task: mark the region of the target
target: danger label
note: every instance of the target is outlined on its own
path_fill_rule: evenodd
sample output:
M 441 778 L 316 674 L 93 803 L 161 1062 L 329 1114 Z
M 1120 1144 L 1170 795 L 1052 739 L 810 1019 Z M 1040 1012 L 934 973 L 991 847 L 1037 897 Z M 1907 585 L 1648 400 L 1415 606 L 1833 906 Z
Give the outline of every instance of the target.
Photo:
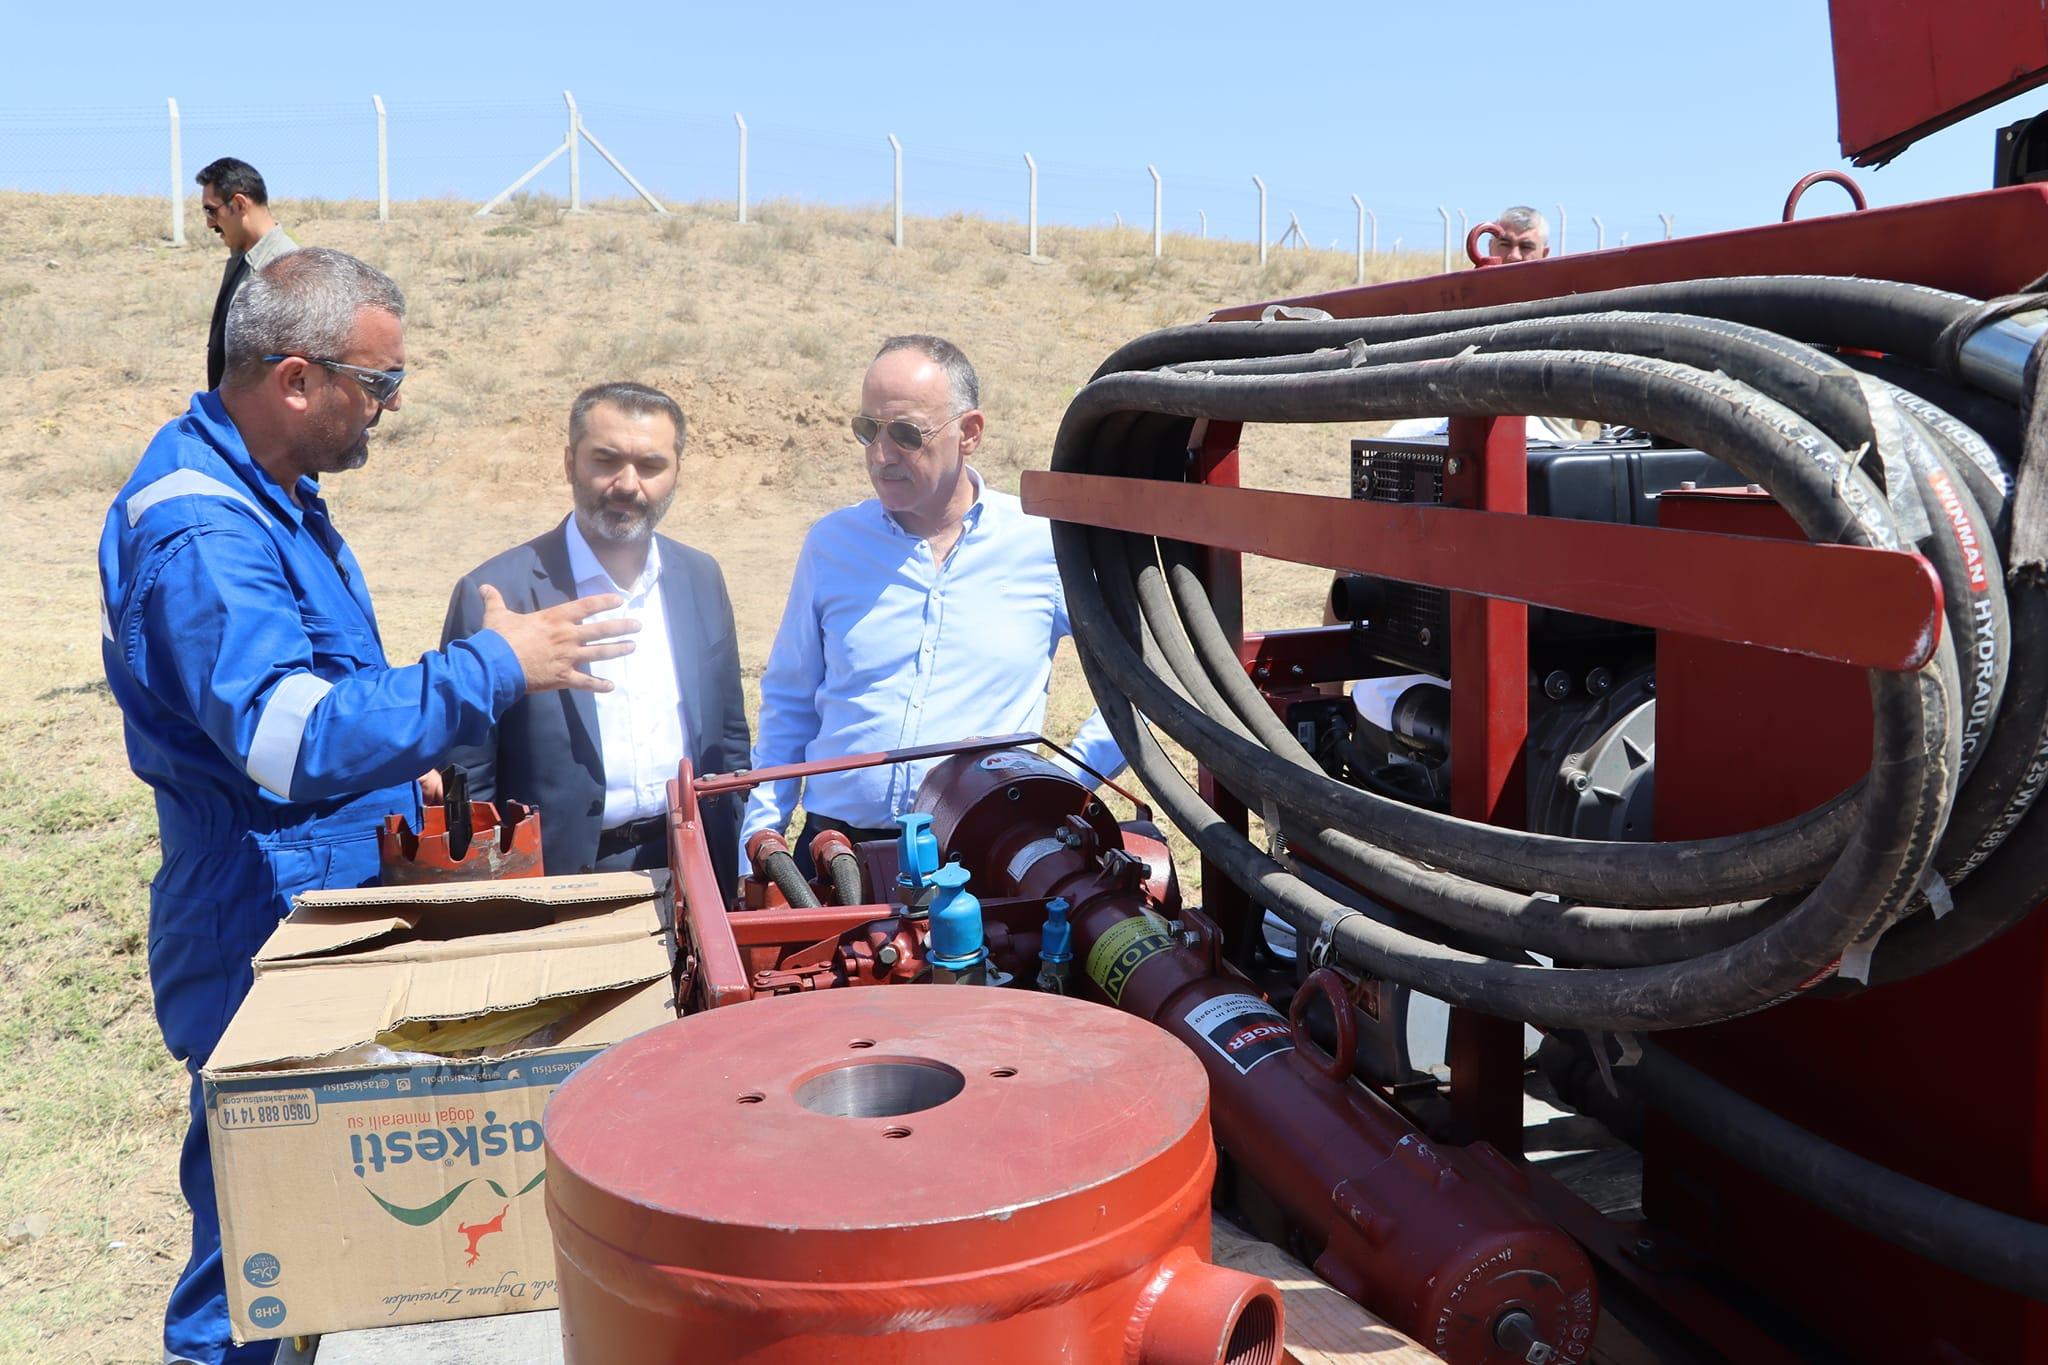
M 1185 1015 L 1186 1022 L 1240 1073 L 1247 1073 L 1263 1060 L 1294 1048 L 1290 1026 L 1284 1017 L 1268 1003 L 1253 995 L 1240 993 L 1214 997 L 1199 1004 Z
M 1170 926 L 1156 915 L 1147 914 L 1122 920 L 1108 930 L 1096 942 L 1086 960 L 1086 973 L 1102 990 L 1112 1003 L 1120 1003 L 1122 993 L 1135 969 L 1151 957 L 1174 948 Z

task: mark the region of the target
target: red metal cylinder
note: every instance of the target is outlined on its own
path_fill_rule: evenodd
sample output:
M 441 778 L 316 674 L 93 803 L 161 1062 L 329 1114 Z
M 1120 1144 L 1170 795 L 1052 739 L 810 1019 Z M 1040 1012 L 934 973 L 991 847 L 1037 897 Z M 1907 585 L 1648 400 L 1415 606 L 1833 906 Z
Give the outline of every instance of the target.
M 1075 783 L 1063 799 L 1055 789 L 1063 775 L 988 768 L 991 757 L 949 760 L 928 778 L 918 806 L 934 812 L 934 832 L 947 856 L 957 855 L 994 895 L 1061 896 L 1070 901 L 1076 988 L 1171 1031 L 1202 1062 L 1211 1083 L 1216 1140 L 1321 1251 L 1313 1266 L 1321 1277 L 1456 1365 L 1508 1365 L 1525 1357 L 1501 1341 L 1501 1323 L 1517 1312 L 1528 1314 L 1535 1337 L 1566 1363 L 1587 1358 L 1597 1317 L 1595 1274 L 1577 1244 L 1524 1200 L 1527 1174 L 1489 1145 L 1442 1149 L 1428 1142 L 1402 1115 L 1297 1036 L 1290 1022 L 1215 959 L 1213 942 L 1194 943 L 1160 914 L 1142 890 L 1148 875 L 1136 861 L 1094 842 L 1095 825 L 1063 814 L 1062 835 L 1000 819 L 1005 810 L 1075 811 L 1087 797 Z
M 1277 1365 L 1281 1348 L 1280 1300 L 1268 1281 L 1206 1265 L 1213 1158 L 1203 1073 L 1179 1043 L 1135 1019 L 1085 1002 L 1015 990 L 928 986 L 788 996 L 693 1015 L 620 1044 L 577 1071 L 547 1109 L 548 1194 L 568 1365 L 656 1362 L 1130 1362 L 1139 1365 Z

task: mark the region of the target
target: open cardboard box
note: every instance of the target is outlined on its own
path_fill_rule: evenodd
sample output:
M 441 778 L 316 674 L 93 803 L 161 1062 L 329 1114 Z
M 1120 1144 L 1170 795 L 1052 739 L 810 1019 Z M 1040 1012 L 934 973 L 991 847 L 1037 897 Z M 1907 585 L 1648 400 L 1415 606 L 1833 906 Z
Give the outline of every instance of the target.
M 314 892 L 300 897 L 255 959 L 255 982 L 201 1075 L 220 1213 L 230 1314 L 236 1341 L 555 1307 L 555 1278 L 546 1216 L 540 1116 L 548 1096 L 567 1075 L 606 1046 L 673 1018 L 673 926 L 663 873 L 616 873 L 489 882 Z M 479 1030 L 492 1040 L 469 1048 Z

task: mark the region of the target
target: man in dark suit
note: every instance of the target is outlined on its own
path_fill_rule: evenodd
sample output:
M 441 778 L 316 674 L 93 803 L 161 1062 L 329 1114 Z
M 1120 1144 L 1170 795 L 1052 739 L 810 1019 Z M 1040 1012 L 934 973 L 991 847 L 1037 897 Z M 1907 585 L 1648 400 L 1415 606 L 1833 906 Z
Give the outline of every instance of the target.
M 591 665 L 591 672 L 616 684 L 610 693 L 538 694 L 516 703 L 500 719 L 492 743 L 453 755 L 467 775 L 472 800 L 518 800 L 540 810 L 545 868 L 550 874 L 666 867 L 666 787 L 685 753 L 698 773 L 740 770 L 748 765 L 750 738 L 744 711 L 733 614 L 722 573 L 710 556 L 654 532 L 674 499 L 685 434 L 684 415 L 669 395 L 637 383 L 608 383 L 586 389 L 572 404 L 563 466 L 575 501 L 571 515 L 552 530 L 481 565 L 457 583 L 444 626 L 444 639 L 461 639 L 479 628 L 482 585 L 493 585 L 513 611 L 530 610 L 587 596 L 581 585 L 600 582 L 627 601 L 616 613 L 642 622 L 634 653 Z M 702 811 L 715 869 L 728 893 L 735 879 L 739 805 L 726 796 Z
M 224 373 L 226 320 L 232 303 L 249 279 L 278 257 L 296 249 L 296 243 L 277 223 L 268 205 L 267 188 L 262 176 L 247 162 L 224 156 L 203 167 L 194 178 L 201 188 L 202 209 L 208 228 L 221 238 L 230 251 L 209 325 L 207 360 L 207 390 L 218 390 Z

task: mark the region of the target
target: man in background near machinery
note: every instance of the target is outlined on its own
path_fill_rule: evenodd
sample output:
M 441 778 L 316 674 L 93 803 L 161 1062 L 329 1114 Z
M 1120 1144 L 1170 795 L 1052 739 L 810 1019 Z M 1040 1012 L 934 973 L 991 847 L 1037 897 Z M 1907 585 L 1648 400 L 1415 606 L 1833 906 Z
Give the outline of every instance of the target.
M 488 590 L 481 632 L 403 668 L 387 664 L 360 565 L 331 522 L 314 477 L 364 465 L 369 431 L 398 401 L 405 360 L 402 293 L 380 272 L 338 251 L 291 251 L 255 274 L 228 316 L 226 386 L 194 397 L 187 413 L 160 430 L 110 507 L 100 544 L 104 670 L 122 713 L 131 768 L 155 790 L 163 862 L 152 884 L 148 962 L 158 1021 L 168 1047 L 192 1075 L 192 1114 L 180 1161 L 180 1185 L 193 1213 L 192 1250 L 165 1312 L 165 1361 L 209 1364 L 269 1359 L 273 1344 L 231 1348 L 214 1189 L 198 1075 L 251 983 L 250 960 L 301 891 L 372 884 L 378 879 L 377 825 L 389 812 L 418 815 L 412 778 L 461 742 L 476 742 L 521 694 L 563 688 L 609 688 L 579 666 L 629 652 L 632 621 L 585 622 L 620 603 L 608 596 L 519 616 Z
M 1508 263 L 1546 258 L 1550 255 L 1547 219 L 1538 209 L 1519 204 L 1504 210 L 1493 220 L 1503 231 L 1490 237 L 1489 254 L 1496 259 Z
M 209 228 L 223 239 L 230 251 L 209 325 L 207 353 L 207 390 L 219 389 L 225 366 L 225 330 L 230 307 L 238 292 L 255 273 L 284 253 L 297 249 L 294 240 L 278 225 L 268 206 L 267 188 L 261 175 L 246 162 L 225 156 L 203 167 L 194 178 L 202 189 L 202 210 Z
M 666 867 L 666 788 L 686 753 L 699 773 L 746 768 L 750 744 L 732 608 L 722 573 L 711 556 L 654 532 L 675 498 L 685 441 L 685 416 L 670 395 L 638 383 L 607 383 L 588 388 L 571 405 L 563 466 L 573 497 L 572 513 L 550 531 L 486 562 L 459 582 L 450 598 L 443 643 L 470 635 L 483 617 L 483 585 L 493 585 L 512 609 L 539 609 L 600 592 L 625 599 L 620 612 L 642 621 L 638 652 L 592 668 L 614 691 L 516 701 L 483 744 L 458 749 L 453 760 L 466 771 L 471 800 L 514 799 L 540 810 L 544 865 L 553 874 Z M 728 893 L 734 885 L 738 822 L 737 799 L 719 797 L 702 812 L 716 871 Z
M 1046 520 L 1025 515 L 1016 496 L 990 489 L 968 461 L 985 434 L 978 377 L 959 347 L 932 335 L 888 338 L 865 374 L 854 429 L 876 497 L 825 516 L 810 528 L 797 559 L 789 599 L 763 675 L 754 769 L 973 737 L 1040 730 L 1057 643 L 1071 632 Z M 815 775 L 802 785 L 807 822 L 792 851 L 803 869 L 810 871 L 809 841 L 823 830 L 839 830 L 856 842 L 894 836 L 893 817 L 910 809 L 931 761 Z M 757 786 L 742 821 L 744 835 L 785 828 L 798 801 L 795 780 Z M 1076 755 L 1106 777 L 1120 771 L 1124 762 L 1099 715 L 1094 715 L 1073 742 Z

